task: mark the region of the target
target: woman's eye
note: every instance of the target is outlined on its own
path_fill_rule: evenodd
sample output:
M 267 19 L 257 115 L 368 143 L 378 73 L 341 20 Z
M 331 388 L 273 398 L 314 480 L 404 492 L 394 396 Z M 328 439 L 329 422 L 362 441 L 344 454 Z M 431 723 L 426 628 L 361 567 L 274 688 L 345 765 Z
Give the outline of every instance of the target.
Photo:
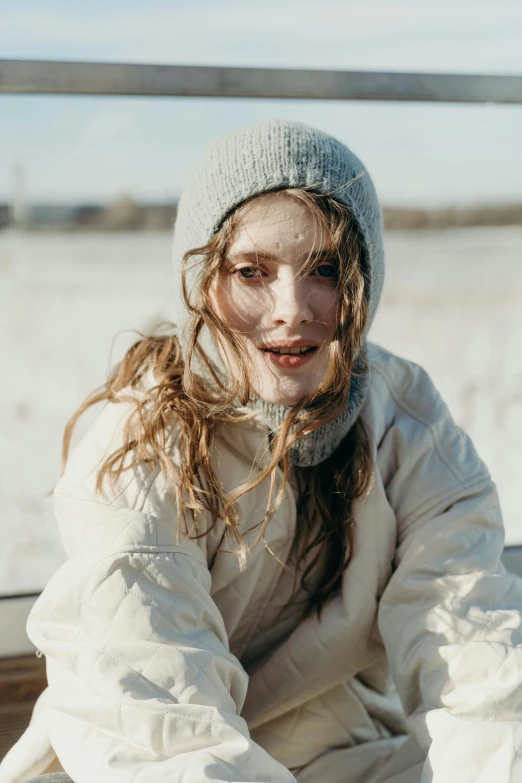
M 256 279 L 260 279 L 262 276 L 262 271 L 256 267 L 250 267 L 242 267 L 235 270 L 233 274 L 239 275 L 243 279 L 247 280 Z M 319 276 L 325 279 L 336 279 L 337 271 L 333 265 L 329 264 L 321 264 L 311 271 L 314 273 L 317 272 Z
M 255 276 L 254 272 L 260 271 L 253 267 L 243 267 L 236 270 L 235 274 L 238 274 L 245 279 L 251 279 Z M 248 274 L 243 274 L 243 273 L 247 273 Z
M 317 271 L 321 277 L 330 278 L 335 278 L 337 273 L 335 267 L 331 265 L 327 264 L 321 264 L 313 271 Z M 322 273 L 326 271 L 326 275 Z

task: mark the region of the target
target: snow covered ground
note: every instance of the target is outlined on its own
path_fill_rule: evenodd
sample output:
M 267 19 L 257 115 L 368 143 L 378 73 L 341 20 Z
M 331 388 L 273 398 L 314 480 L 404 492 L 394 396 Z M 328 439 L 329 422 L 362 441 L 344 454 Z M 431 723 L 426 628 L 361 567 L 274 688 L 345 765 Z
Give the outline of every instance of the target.
M 168 297 L 172 286 L 169 234 L 24 234 L 6 230 L 0 234 L 0 362 L 2 369 L 0 404 L 0 594 L 39 590 L 63 559 L 48 492 L 59 477 L 61 437 L 66 420 L 89 392 L 103 382 L 109 364 L 118 360 L 137 335 L 125 330 L 146 330 L 160 320 L 172 318 Z M 468 431 L 498 484 L 509 544 L 522 543 L 522 516 L 518 494 L 522 466 L 522 228 L 463 229 L 440 232 L 392 233 L 387 236 L 387 278 L 383 302 L 372 331 L 372 340 L 423 365 L 432 376 L 458 423 Z M 84 431 L 93 415 L 78 424 L 78 436 Z

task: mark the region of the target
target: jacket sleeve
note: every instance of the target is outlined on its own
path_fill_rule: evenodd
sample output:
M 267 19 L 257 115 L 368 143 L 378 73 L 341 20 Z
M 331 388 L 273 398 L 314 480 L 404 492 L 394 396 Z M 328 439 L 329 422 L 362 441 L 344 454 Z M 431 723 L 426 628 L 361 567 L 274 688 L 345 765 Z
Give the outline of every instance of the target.
M 294 781 L 293 775 L 250 739 L 248 728 L 240 713 L 247 690 L 247 675 L 229 648 L 223 619 L 210 594 L 211 580 L 202 539 L 176 544 L 173 505 L 165 500 L 144 506 L 142 510 L 93 500 L 69 472 L 55 490 L 55 509 L 70 558 L 51 578 L 32 610 L 27 628 L 31 640 L 46 656 L 50 696 L 49 729 L 51 742 L 64 768 L 75 783 L 203 783 L 207 781 Z M 76 466 L 82 463 L 82 453 L 76 454 Z
M 397 453 L 397 469 L 388 482 L 388 495 L 396 513 L 398 528 L 394 569 L 380 600 L 378 622 L 393 677 L 406 713 L 408 729 L 427 754 L 421 783 L 512 783 L 522 780 L 522 580 L 506 571 L 500 560 L 504 544 L 504 530 L 495 487 L 467 436 L 454 424 L 441 400 L 434 420 L 412 420 L 411 410 L 398 414 L 408 418 L 408 437 L 390 431 L 391 443 L 384 447 Z

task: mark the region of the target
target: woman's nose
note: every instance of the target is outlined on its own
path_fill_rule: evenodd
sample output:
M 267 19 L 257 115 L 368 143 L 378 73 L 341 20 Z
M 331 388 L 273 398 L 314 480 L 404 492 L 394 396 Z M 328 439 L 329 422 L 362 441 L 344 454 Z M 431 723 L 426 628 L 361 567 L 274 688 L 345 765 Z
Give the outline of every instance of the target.
M 277 323 L 285 323 L 292 327 L 304 322 L 309 322 L 313 320 L 313 313 L 310 304 L 310 291 L 308 286 L 306 286 L 306 280 L 286 279 L 288 280 L 282 280 L 272 287 L 273 302 L 272 311 L 272 320 Z

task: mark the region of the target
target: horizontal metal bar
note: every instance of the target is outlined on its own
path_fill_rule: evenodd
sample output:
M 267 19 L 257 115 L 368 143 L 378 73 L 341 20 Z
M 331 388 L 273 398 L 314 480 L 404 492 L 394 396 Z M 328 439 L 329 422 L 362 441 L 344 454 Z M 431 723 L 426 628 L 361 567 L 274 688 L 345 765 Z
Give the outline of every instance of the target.
M 522 76 L 498 75 L 371 72 L 190 66 L 13 60 L 0 60 L 0 93 L 135 96 L 155 96 L 290 99 L 407 101 L 491 103 L 522 103 Z
M 9 594 L 0 594 L 0 602 L 5 601 L 25 599 L 32 599 L 36 600 L 42 592 L 40 591 L 36 592 L 17 593 Z

